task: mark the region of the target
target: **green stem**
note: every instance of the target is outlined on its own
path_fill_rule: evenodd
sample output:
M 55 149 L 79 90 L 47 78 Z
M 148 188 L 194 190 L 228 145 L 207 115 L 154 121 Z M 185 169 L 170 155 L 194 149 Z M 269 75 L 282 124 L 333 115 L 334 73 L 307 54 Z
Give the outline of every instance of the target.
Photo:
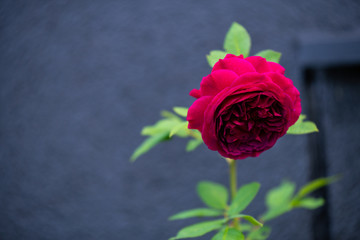
M 237 191 L 237 176 L 236 161 L 228 158 L 226 159 L 229 165 L 230 180 L 230 184 L 231 200 L 233 201 L 236 195 Z M 240 230 L 239 220 L 240 219 L 236 218 L 233 220 L 233 224 L 236 229 Z
M 231 200 L 234 200 L 237 190 L 237 178 L 236 165 L 236 161 L 232 159 L 229 159 L 230 177 L 230 186 L 231 196 Z

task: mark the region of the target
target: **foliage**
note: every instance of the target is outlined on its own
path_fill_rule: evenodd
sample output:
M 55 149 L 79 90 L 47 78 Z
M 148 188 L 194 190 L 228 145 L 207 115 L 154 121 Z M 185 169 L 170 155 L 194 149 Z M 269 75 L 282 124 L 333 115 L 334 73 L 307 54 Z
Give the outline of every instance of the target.
M 199 131 L 190 129 L 187 128 L 188 122 L 181 117 L 186 117 L 188 108 L 180 107 L 174 107 L 173 110 L 176 114 L 168 111 L 163 111 L 161 114 L 163 118 L 154 124 L 155 125 L 146 126 L 142 129 L 141 134 L 148 137 L 138 148 L 136 148 L 130 159 L 133 162 L 139 157 L 147 152 L 158 144 L 165 141 L 169 140 L 175 136 L 183 138 L 191 138 L 188 143 L 186 147 L 186 151 L 192 151 L 196 149 L 203 142 Z
M 261 220 L 264 221 L 268 221 L 279 216 L 296 208 L 316 209 L 324 204 L 324 200 L 321 198 L 317 198 L 309 197 L 307 196 L 320 188 L 330 184 L 334 182 L 339 179 L 338 175 L 326 178 L 320 178 L 312 181 L 301 188 L 299 190 L 296 194 L 294 194 L 296 186 L 295 183 L 288 181 L 283 181 L 281 185 L 269 191 L 266 197 L 266 201 L 267 211 L 262 215 Z
M 323 199 L 319 198 L 308 197 L 308 195 L 321 188 L 339 179 L 340 178 L 336 176 L 325 178 L 320 178 L 313 181 L 300 188 L 295 195 L 296 184 L 289 181 L 284 181 L 277 187 L 269 190 L 266 196 L 266 201 L 267 211 L 258 220 L 253 216 L 241 214 L 255 198 L 260 187 L 260 183 L 254 182 L 241 186 L 238 190 L 233 200 L 228 203 L 228 191 L 225 186 L 214 182 L 206 181 L 199 182 L 197 186 L 197 192 L 200 198 L 208 208 L 200 208 L 183 211 L 170 217 L 169 220 L 175 220 L 191 218 L 218 217 L 222 216 L 224 218 L 205 221 L 185 227 L 178 232 L 176 236 L 169 239 L 184 239 L 188 238 L 199 237 L 211 232 L 218 231 L 211 240 L 237 240 L 241 239 L 254 240 L 263 240 L 267 239 L 271 232 L 271 228 L 265 223 L 290 211 L 297 208 L 314 209 L 321 207 L 324 203 Z
M 260 56 L 264 58 L 268 61 L 278 63 L 280 62 L 281 54 L 282 53 L 278 52 L 268 49 L 269 50 L 264 50 L 257 53 L 255 56 Z
M 235 22 L 231 25 L 231 26 L 227 33 L 225 37 L 224 44 L 224 48 L 227 52 L 238 56 L 242 54 L 246 58 L 249 54 L 251 46 L 251 39 L 246 29 L 241 25 Z
M 315 123 L 314 123 L 310 121 L 304 121 L 306 117 L 306 115 L 301 114 L 297 122 L 288 129 L 287 134 L 298 134 L 296 135 L 302 134 L 306 134 L 310 133 L 317 132 L 319 131 Z
M 241 219 L 246 221 L 253 225 L 256 228 L 260 228 L 264 225 L 255 218 L 249 215 L 241 214 L 247 207 L 255 197 L 260 187 L 259 183 L 255 182 L 245 185 L 239 188 L 234 199 L 229 203 L 228 191 L 225 186 L 214 182 L 206 181 L 198 182 L 197 188 L 197 192 L 200 198 L 208 208 L 202 208 L 189 210 L 181 212 L 170 217 L 169 220 L 183 219 L 197 217 L 214 217 L 223 216 L 222 219 L 207 221 L 188 226 L 180 230 L 175 237 L 170 239 L 177 239 L 190 238 L 202 236 L 214 230 L 219 230 L 218 233 L 213 236 L 212 240 L 223 239 L 231 240 L 244 239 L 244 235 L 239 227 L 240 226 L 234 226 L 234 219 Z
M 226 54 L 243 55 L 244 57 L 248 57 L 250 52 L 251 46 L 251 39 L 246 29 L 241 25 L 235 22 L 231 26 L 227 33 L 225 37 L 224 43 L 224 47 L 225 51 L 221 50 L 214 50 L 210 51 L 209 55 L 206 56 L 208 63 L 212 68 L 218 60 L 225 58 Z M 279 63 L 281 55 L 281 53 L 270 49 L 261 51 L 254 55 L 264 57 L 268 61 Z

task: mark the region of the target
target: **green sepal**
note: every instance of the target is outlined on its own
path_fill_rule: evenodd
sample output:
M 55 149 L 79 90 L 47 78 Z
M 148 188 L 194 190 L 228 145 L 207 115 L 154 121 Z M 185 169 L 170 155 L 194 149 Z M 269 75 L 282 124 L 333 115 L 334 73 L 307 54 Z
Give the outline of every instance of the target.
M 213 67 L 215 64 L 215 63 L 219 61 L 219 59 L 224 59 L 224 57 L 225 57 L 227 53 L 223 51 L 217 50 L 212 50 L 214 51 L 210 51 L 209 55 L 206 55 L 207 60 L 209 65 L 211 66 L 209 67 Z
M 226 188 L 223 185 L 216 183 L 208 181 L 202 181 L 198 183 L 197 188 L 197 192 L 202 201 L 208 206 L 215 209 L 225 209 L 227 206 L 228 196 L 228 192 Z
M 264 50 L 259 52 L 254 56 L 260 56 L 264 58 L 268 61 L 278 63 L 280 62 L 281 54 L 281 53 L 270 49 L 266 49 L 268 50 Z
M 235 215 L 239 213 L 245 209 L 251 202 L 255 197 L 257 194 L 260 187 L 260 184 L 256 182 L 253 182 L 242 186 L 237 192 L 232 202 L 228 211 L 229 216 Z
M 191 218 L 196 217 L 213 217 L 220 216 L 224 214 L 223 211 L 215 210 L 216 209 L 202 208 L 197 208 L 199 209 L 194 209 L 183 211 L 174 215 L 169 218 L 169 220 L 175 220 Z
M 251 46 L 251 39 L 246 29 L 241 25 L 235 22 L 231 25 L 231 26 L 226 35 L 224 43 L 224 48 L 227 52 L 238 56 L 242 54 L 246 58 L 249 54 Z
M 180 230 L 175 237 L 170 238 L 169 240 L 171 240 L 189 238 L 199 237 L 205 235 L 205 234 L 210 232 L 221 228 L 225 222 L 223 218 L 219 220 L 207 221 L 188 226 Z
M 304 121 L 304 120 L 306 117 L 306 115 L 301 114 L 298 119 L 297 122 L 288 129 L 287 134 L 295 134 L 297 135 L 302 134 L 306 134 L 310 133 L 317 132 L 319 131 L 315 123 L 310 121 Z

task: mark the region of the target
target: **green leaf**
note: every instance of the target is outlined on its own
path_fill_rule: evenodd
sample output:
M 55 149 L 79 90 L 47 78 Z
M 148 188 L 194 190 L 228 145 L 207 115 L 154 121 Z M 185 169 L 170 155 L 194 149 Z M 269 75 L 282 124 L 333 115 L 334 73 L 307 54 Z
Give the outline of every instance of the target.
M 251 202 L 257 194 L 260 187 L 260 184 L 256 182 L 253 182 L 242 186 L 237 192 L 233 201 L 232 202 L 228 211 L 228 214 L 231 216 L 239 213 L 245 209 Z
M 145 136 L 150 136 L 135 150 L 130 159 L 133 162 L 140 156 L 148 151 L 152 148 L 159 143 L 163 141 L 168 140 L 175 135 L 183 138 L 187 137 L 191 137 L 196 139 L 199 141 L 189 143 L 187 148 L 191 150 L 195 149 L 202 141 L 201 133 L 199 131 L 186 128 L 189 123 L 176 115 L 168 111 L 162 111 L 161 114 L 164 118 L 156 122 L 154 125 L 146 126 L 142 129 L 141 134 Z M 188 109 L 183 107 L 175 107 L 173 110 L 182 116 L 186 116 Z
M 219 209 L 225 209 L 227 206 L 228 196 L 228 192 L 226 188 L 223 185 L 216 183 L 208 181 L 203 181 L 197 184 L 197 192 L 200 197 L 204 203 L 208 206 L 212 208 Z
M 318 130 L 315 123 L 314 123 L 310 121 L 304 121 L 304 120 L 306 117 L 306 115 L 301 114 L 297 122 L 288 129 L 287 134 L 306 134 L 316 132 L 318 132 Z
M 301 188 L 295 198 L 296 199 L 300 199 L 309 194 L 320 188 L 330 184 L 338 180 L 339 178 L 339 176 L 330 176 L 332 177 L 323 178 L 319 178 L 312 181 Z
M 224 222 L 223 218 L 220 220 L 216 220 L 203 222 L 192 225 L 191 225 L 180 230 L 175 237 L 171 238 L 170 239 L 170 240 L 186 238 L 190 238 L 199 237 L 204 235 L 207 233 L 221 228 Z
M 272 62 L 279 63 L 281 57 L 281 53 L 279 52 L 274 51 L 269 49 L 266 50 L 264 50 L 259 52 L 254 56 L 260 56 L 264 58 L 268 61 Z
M 173 109 L 175 113 L 176 113 L 180 116 L 185 117 L 187 116 L 188 108 L 182 107 L 174 107 Z
M 246 29 L 241 25 L 235 22 L 231 25 L 231 26 L 229 30 L 226 35 L 224 43 L 224 48 L 227 52 L 239 56 L 237 55 L 243 54 L 245 58 L 249 55 L 251 44 L 251 40 L 249 35 Z
M 267 226 L 263 226 L 257 230 L 252 232 L 247 235 L 247 239 L 256 240 L 264 240 L 268 238 L 271 232 L 271 228 Z
M 195 129 L 187 129 L 192 133 L 188 134 L 190 135 L 196 139 L 199 140 L 203 141 L 202 138 L 201 132 Z
M 241 222 L 240 227 L 241 231 L 244 232 L 251 232 L 249 231 L 253 230 L 253 225 L 251 224 Z
M 290 204 L 288 205 L 283 206 L 285 207 L 273 209 L 269 209 L 261 218 L 262 221 L 266 222 L 275 218 L 288 212 L 292 209 Z
M 191 139 L 193 140 L 189 140 L 186 147 L 186 151 L 189 152 L 194 150 L 203 143 L 203 141 L 198 139 Z
M 226 235 L 229 228 L 230 227 L 225 227 L 227 228 L 222 229 L 214 235 L 211 239 L 212 240 L 221 240 L 226 239 Z
M 221 240 L 226 239 L 226 236 L 229 229 L 228 225 L 227 227 L 222 229 L 214 235 L 211 239 L 212 240 Z
M 157 135 L 157 134 L 166 132 L 169 134 L 170 131 L 176 126 L 183 121 L 176 119 L 163 119 L 161 120 L 160 120 L 153 125 L 151 126 L 145 126 L 142 130 L 141 134 L 144 135 L 152 136 L 153 135 Z
M 283 181 L 280 186 L 273 189 L 269 191 L 266 197 L 266 204 L 268 208 L 277 208 L 287 204 L 290 203 L 291 199 L 292 199 L 296 186 L 293 182 L 287 181 Z
M 131 157 L 130 161 L 133 162 L 140 156 L 147 152 L 148 151 L 162 141 L 167 140 L 168 138 L 168 133 L 166 132 L 162 132 L 164 133 L 160 133 L 147 138 L 138 148 L 137 147 Z
M 211 240 L 242 240 L 244 239 L 244 235 L 239 231 L 233 228 L 226 227 L 220 231 L 215 235 L 213 237 Z
M 266 213 L 262 216 L 262 221 L 266 221 L 270 220 L 291 210 L 291 200 L 293 196 L 296 187 L 294 183 L 287 181 L 283 181 L 281 185 L 280 186 L 270 190 L 267 194 L 266 199 L 266 204 L 268 209 Z
M 249 215 L 239 214 L 237 215 L 231 216 L 230 219 L 237 218 L 239 218 L 247 220 L 247 221 L 255 226 L 259 226 L 261 227 L 264 225 L 259 221 L 257 220 L 253 217 Z
M 206 208 L 200 208 L 196 209 L 193 209 L 181 212 L 174 215 L 169 218 L 169 220 L 174 220 L 190 218 L 195 217 L 214 217 L 223 215 L 223 213 L 222 211 Z
M 218 50 L 214 50 L 209 52 L 211 53 L 208 55 L 206 55 L 207 60 L 211 68 L 212 67 L 216 64 L 215 63 L 219 61 L 219 59 L 224 59 L 225 55 L 226 57 L 226 52 Z
M 309 197 L 296 201 L 292 203 L 294 207 L 297 207 L 309 209 L 315 209 L 322 206 L 324 203 L 325 202 L 324 199 L 320 198 L 316 198 Z
M 170 139 L 172 136 L 176 134 L 181 137 L 186 137 L 189 135 L 186 132 L 188 124 L 188 122 L 186 121 L 182 122 L 181 122 L 172 128 L 169 134 Z
M 182 121 L 182 119 L 178 117 L 178 116 L 171 112 L 164 110 L 165 111 L 161 111 L 161 116 L 165 118 L 171 119 L 175 119 L 179 121 Z

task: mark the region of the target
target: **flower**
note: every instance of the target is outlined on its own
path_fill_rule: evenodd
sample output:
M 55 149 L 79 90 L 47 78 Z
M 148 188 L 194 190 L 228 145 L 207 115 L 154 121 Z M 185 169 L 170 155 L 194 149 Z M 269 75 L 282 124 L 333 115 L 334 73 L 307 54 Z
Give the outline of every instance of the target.
M 288 128 L 296 122 L 301 112 L 301 103 L 299 91 L 294 86 L 292 80 L 284 76 L 285 69 L 280 64 L 266 61 L 266 59 L 259 56 L 244 57 L 227 54 L 225 58 L 218 61 L 213 68 L 211 74 L 203 78 L 200 84 L 200 89 L 193 89 L 189 94 L 197 99 L 189 108 L 187 119 L 189 123 L 188 128 L 200 130 L 204 142 L 210 150 L 218 151 L 222 156 L 233 159 L 243 159 L 249 157 L 255 157 L 264 151 L 271 148 L 276 143 L 277 139 L 286 134 Z

